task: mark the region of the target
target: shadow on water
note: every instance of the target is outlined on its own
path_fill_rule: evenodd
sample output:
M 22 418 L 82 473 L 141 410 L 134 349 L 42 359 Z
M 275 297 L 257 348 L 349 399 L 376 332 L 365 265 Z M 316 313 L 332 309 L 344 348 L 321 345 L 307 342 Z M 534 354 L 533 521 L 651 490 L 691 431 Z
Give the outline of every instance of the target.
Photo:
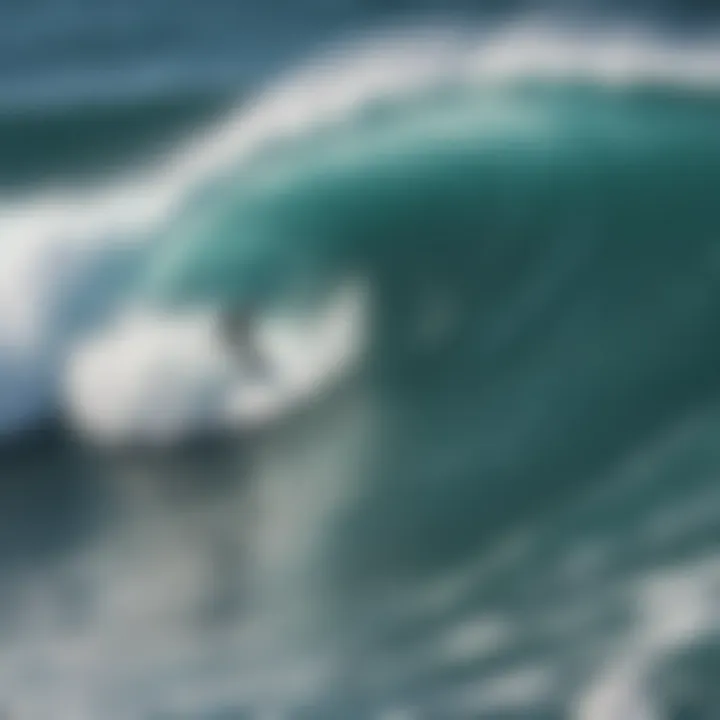
M 199 437 L 181 446 L 166 449 L 134 447 L 111 452 L 93 451 L 84 446 L 61 426 L 49 424 L 38 430 L 14 438 L 0 447 L 0 563 L 7 567 L 49 560 L 90 541 L 104 522 L 112 518 L 117 505 L 116 488 L 107 482 L 114 477 L 139 477 L 160 496 L 190 501 L 229 493 L 242 482 L 249 469 L 251 439 L 231 435 Z
M 60 428 L 49 426 L 0 448 L 0 566 L 7 572 L 29 564 L 47 562 L 79 546 L 93 534 L 107 509 L 107 497 L 93 475 L 92 467 L 77 447 L 69 443 Z

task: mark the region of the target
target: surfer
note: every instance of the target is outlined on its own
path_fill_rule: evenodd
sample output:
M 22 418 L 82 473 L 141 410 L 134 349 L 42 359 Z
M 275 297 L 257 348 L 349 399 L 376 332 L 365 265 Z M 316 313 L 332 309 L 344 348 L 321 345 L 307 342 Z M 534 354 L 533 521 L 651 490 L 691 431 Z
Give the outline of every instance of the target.
M 256 315 L 251 306 L 247 305 L 242 307 L 238 307 L 223 314 L 220 320 L 222 337 L 232 350 L 236 358 L 241 364 L 242 368 L 256 376 L 265 377 L 268 373 L 268 365 L 258 348 L 255 336 L 255 319 Z

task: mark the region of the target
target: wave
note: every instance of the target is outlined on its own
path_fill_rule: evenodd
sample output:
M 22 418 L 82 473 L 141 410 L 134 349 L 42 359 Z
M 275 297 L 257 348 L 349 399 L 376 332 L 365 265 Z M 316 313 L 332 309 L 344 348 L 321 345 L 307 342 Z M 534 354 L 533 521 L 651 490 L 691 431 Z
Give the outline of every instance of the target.
M 111 381 L 119 364 L 130 373 L 130 357 L 156 348 L 167 355 L 160 331 L 129 333 L 130 321 L 148 306 L 169 305 L 181 325 L 185 302 L 216 309 L 249 298 L 263 306 L 294 298 L 309 288 L 334 287 L 346 277 L 363 276 L 379 309 L 373 327 L 376 361 L 425 353 L 441 336 L 447 346 L 469 331 L 457 318 L 478 317 L 483 357 L 498 357 L 567 287 L 592 256 L 605 251 L 622 263 L 623 253 L 642 252 L 633 237 L 655 237 L 654 254 L 668 258 L 680 231 L 695 234 L 712 224 L 709 195 L 718 175 L 717 114 L 720 59 L 712 45 L 685 47 L 628 34 L 581 37 L 525 27 L 486 37 L 454 29 L 380 37 L 364 44 L 339 46 L 241 106 L 236 114 L 185 142 L 172 156 L 140 165 L 131 179 L 109 180 L 104 190 L 65 189 L 8 201 L 0 209 L 3 262 L 0 266 L 0 432 L 13 433 L 65 408 L 73 415 L 81 401 L 67 390 L 66 367 L 78 368 L 76 356 L 104 358 L 84 373 Z M 126 356 L 93 354 L 87 348 L 121 332 Z M 200 368 L 186 383 L 204 382 Z M 677 177 L 683 178 L 685 192 L 677 193 Z M 138 371 L 138 388 L 148 380 Z M 83 394 L 80 405 L 94 402 Z

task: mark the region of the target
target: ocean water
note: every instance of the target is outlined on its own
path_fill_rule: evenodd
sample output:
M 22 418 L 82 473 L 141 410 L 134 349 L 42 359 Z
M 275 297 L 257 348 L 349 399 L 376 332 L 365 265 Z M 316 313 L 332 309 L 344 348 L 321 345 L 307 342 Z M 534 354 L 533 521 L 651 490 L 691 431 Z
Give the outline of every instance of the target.
M 165 3 L 8 3 L 0 17 L 0 716 L 46 720 L 272 719 L 345 720 L 706 720 L 720 716 L 720 443 L 720 54 L 713 3 L 637 3 L 624 6 L 424 3 Z M 268 376 L 258 375 L 223 337 L 223 317 L 251 307 L 260 355 L 271 360 Z

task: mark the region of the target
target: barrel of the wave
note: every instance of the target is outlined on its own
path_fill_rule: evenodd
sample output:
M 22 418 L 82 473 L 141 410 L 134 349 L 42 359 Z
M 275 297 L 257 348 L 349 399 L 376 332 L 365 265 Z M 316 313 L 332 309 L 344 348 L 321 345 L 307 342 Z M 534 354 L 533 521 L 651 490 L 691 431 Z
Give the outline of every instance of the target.
M 720 181 L 720 102 L 712 90 L 685 92 L 674 86 L 608 88 L 598 83 L 572 84 L 549 80 L 542 83 L 468 84 L 386 102 L 381 112 L 369 112 L 322 125 L 263 146 L 190 197 L 173 222 L 168 223 L 147 266 L 140 291 L 149 302 L 162 305 L 165 312 L 226 311 L 250 300 L 258 312 L 342 283 L 345 277 L 361 278 L 374 307 L 371 353 L 395 359 L 403 372 L 416 367 L 418 341 L 435 297 L 447 308 L 458 308 L 479 343 L 462 346 L 467 362 L 475 366 L 497 346 L 509 326 L 491 334 L 495 309 L 505 307 L 511 297 L 523 298 L 538 283 L 549 283 L 557 273 L 600 260 L 611 265 L 618 284 L 624 282 L 623 266 L 645 256 L 643 275 L 650 287 L 669 258 L 677 256 L 686 237 L 704 237 L 717 227 L 714 191 Z M 224 416 L 229 411 L 222 403 L 208 414 Z M 312 357 L 309 339 L 303 350 Z

